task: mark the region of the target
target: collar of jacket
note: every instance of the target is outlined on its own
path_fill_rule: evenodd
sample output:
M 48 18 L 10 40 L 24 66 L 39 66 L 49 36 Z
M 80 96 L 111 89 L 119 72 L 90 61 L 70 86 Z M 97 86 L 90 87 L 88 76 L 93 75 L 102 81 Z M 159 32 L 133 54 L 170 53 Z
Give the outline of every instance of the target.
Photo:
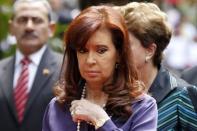
M 177 85 L 176 78 L 172 76 L 170 72 L 162 66 L 161 66 L 157 75 L 149 90 L 149 92 L 151 95 L 151 96 L 155 98 L 157 103 L 161 102 L 176 86 L 177 88 Z

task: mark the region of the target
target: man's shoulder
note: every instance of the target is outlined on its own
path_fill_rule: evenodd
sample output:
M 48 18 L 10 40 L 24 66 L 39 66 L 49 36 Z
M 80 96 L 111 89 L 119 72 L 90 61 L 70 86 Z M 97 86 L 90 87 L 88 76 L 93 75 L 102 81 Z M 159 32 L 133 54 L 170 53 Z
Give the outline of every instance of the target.
M 63 56 L 62 54 L 55 51 L 50 47 L 47 47 L 47 48 L 44 53 L 42 57 L 41 62 L 42 64 L 46 64 L 53 65 L 53 67 L 58 66 L 60 68 L 62 64 Z
M 47 46 L 46 51 L 46 53 L 53 54 L 51 55 L 58 56 L 62 56 L 62 53 L 59 52 L 55 50 L 49 46 Z
M 58 58 L 63 58 L 63 54 L 55 51 L 53 51 L 53 55 Z
M 48 48 L 50 49 L 46 52 L 49 54 L 53 57 L 55 58 L 55 60 L 59 61 L 63 59 L 63 54 L 59 52 L 52 50 L 54 49 Z
M 0 61 L 0 68 L 4 67 L 5 66 L 11 62 L 12 60 L 13 62 L 14 57 L 12 56 L 5 58 L 1 60 Z
M 1 60 L 0 61 L 0 74 L 1 78 L 0 78 L 1 80 L 2 76 L 7 75 L 4 73 L 8 73 L 9 72 L 7 71 L 12 69 L 10 68 L 14 66 L 14 58 L 12 55 L 11 57 L 5 58 Z

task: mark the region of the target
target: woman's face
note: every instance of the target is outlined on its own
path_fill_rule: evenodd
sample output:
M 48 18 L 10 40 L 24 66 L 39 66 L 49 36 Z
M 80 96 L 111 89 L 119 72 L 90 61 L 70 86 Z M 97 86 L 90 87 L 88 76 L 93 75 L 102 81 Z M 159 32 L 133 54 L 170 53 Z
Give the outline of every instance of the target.
M 115 47 L 112 41 L 112 37 L 110 32 L 107 29 L 101 28 L 91 36 L 89 40 L 87 42 L 85 47 L 77 50 L 77 54 L 78 64 L 81 76 L 85 79 L 87 83 L 92 84 L 103 84 L 112 78 L 114 70 L 115 64 L 117 61 L 117 52 Z
M 141 69 L 143 68 L 145 64 L 146 54 L 146 48 L 143 47 L 139 39 L 138 39 L 131 33 L 129 33 L 129 39 L 133 55 L 135 66 L 136 64 L 137 69 Z

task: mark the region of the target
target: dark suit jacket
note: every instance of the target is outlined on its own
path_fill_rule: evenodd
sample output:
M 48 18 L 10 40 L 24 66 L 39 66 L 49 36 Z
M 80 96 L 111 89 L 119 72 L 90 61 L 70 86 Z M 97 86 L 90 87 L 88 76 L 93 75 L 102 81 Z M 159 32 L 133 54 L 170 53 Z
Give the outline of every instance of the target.
M 181 78 L 182 78 L 189 83 L 194 85 L 197 86 L 197 66 L 193 67 L 193 68 L 183 71 L 182 75 L 181 73 Z
M 45 109 L 47 105 L 53 96 L 52 89 L 54 84 L 57 80 L 59 75 L 61 62 L 62 61 L 62 57 L 61 55 L 54 52 L 50 49 L 49 50 L 48 46 L 42 57 L 36 74 L 35 79 L 30 92 L 28 101 L 24 116 L 24 119 L 20 126 L 17 120 L 17 118 L 16 111 L 13 99 L 13 78 L 14 70 L 15 56 L 10 57 L 5 59 L 0 62 L 0 131 L 41 131 L 42 129 L 42 121 Z M 43 73 L 43 69 L 48 69 L 50 73 Z

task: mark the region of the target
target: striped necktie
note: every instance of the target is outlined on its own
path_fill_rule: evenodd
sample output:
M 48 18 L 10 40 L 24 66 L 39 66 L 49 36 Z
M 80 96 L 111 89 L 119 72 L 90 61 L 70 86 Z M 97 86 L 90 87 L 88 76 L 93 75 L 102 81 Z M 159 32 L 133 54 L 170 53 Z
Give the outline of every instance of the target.
M 28 57 L 25 57 L 21 60 L 22 68 L 20 75 L 18 79 L 17 84 L 14 90 L 14 97 L 16 109 L 19 123 L 21 123 L 23 119 L 24 115 L 24 113 L 28 97 L 28 91 L 27 93 L 28 86 L 29 74 L 28 67 L 30 63 L 30 61 Z

